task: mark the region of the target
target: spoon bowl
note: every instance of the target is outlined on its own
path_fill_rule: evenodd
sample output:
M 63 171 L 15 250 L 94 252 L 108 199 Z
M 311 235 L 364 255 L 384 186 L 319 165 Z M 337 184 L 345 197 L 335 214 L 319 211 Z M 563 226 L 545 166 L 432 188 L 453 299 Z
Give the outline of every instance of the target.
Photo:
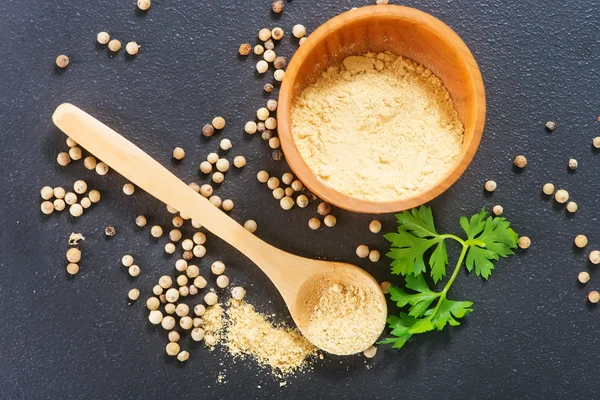
M 272 281 L 282 296 L 299 330 L 316 346 L 328 352 L 340 355 L 348 355 L 364 350 L 373 344 L 384 328 L 387 312 L 385 299 L 379 286 L 373 277 L 358 267 L 343 263 L 309 259 L 285 252 L 265 242 L 247 230 L 174 175 L 141 149 L 98 120 L 71 104 L 61 104 L 52 115 L 54 124 L 80 145 L 126 178 L 158 199 L 190 217 L 206 229 L 230 244 L 253 261 Z M 370 291 L 373 304 L 369 304 L 369 309 L 376 310 L 374 326 L 378 335 L 360 337 L 360 342 L 351 349 L 336 347 L 321 341 L 309 332 L 311 316 L 325 286 L 333 283 L 360 288 Z

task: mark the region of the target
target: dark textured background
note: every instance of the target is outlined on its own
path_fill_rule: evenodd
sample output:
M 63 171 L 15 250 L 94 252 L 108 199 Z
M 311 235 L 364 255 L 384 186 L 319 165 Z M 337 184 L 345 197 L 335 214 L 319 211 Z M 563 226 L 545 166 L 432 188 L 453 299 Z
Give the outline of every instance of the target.
M 401 352 L 381 347 L 375 359 L 325 357 L 312 372 L 288 380 L 285 387 L 250 361 L 234 361 L 224 353 L 190 345 L 191 359 L 183 366 L 164 356 L 165 334 L 149 325 L 142 301 L 128 307 L 125 294 L 132 286 L 142 289 L 144 299 L 159 276 L 172 269 L 173 258 L 163 255 L 164 238 L 150 241 L 148 232 L 133 225 L 135 216 L 142 213 L 166 227 L 170 218 L 163 206 L 141 191 L 128 198 L 120 190 L 124 180 L 113 172 L 103 178 L 84 169 L 81 161 L 60 169 L 54 156 L 66 148 L 64 135 L 51 125 L 51 112 L 66 100 L 86 109 L 141 146 L 186 181 L 203 181 L 196 168 L 201 158 L 218 147 L 219 135 L 208 141 L 199 136 L 201 126 L 217 113 L 226 117 L 228 126 L 220 136 L 230 138 L 235 146 L 230 154 L 245 154 L 249 165 L 242 171 L 231 171 L 218 193 L 237 202 L 232 215 L 238 220 L 257 219 L 259 236 L 279 247 L 306 256 L 343 259 L 365 267 L 379 279 L 389 279 L 386 259 L 375 265 L 354 256 L 355 245 L 365 242 L 384 251 L 384 240 L 366 230 L 371 217 L 336 210 L 338 226 L 312 233 L 306 225 L 317 205 L 285 213 L 254 175 L 264 168 L 281 175 L 286 164 L 272 161 L 267 146 L 259 137 L 247 138 L 241 127 L 265 101 L 261 86 L 270 79 L 255 77 L 253 57 L 243 62 L 236 55 L 238 44 L 254 40 L 259 27 L 280 25 L 288 31 L 296 23 L 304 23 L 310 31 L 329 18 L 352 7 L 373 3 L 365 0 L 290 1 L 279 21 L 270 14 L 270 0 L 228 1 L 156 0 L 147 14 L 136 12 L 135 1 L 1 0 L 0 5 L 0 153 L 0 207 L 0 303 L 4 314 L 0 323 L 0 398 L 7 399 L 128 398 L 435 398 L 594 398 L 599 395 L 598 362 L 600 310 L 586 303 L 587 291 L 600 288 L 600 280 L 586 260 L 587 252 L 572 249 L 572 238 L 578 233 L 587 233 L 591 247 L 600 247 L 600 231 L 598 223 L 600 155 L 591 149 L 591 138 L 600 135 L 600 82 L 598 1 L 411 1 L 405 2 L 441 18 L 461 35 L 479 62 L 487 89 L 488 117 L 482 145 L 467 173 L 446 193 L 432 203 L 440 230 L 459 231 L 458 218 L 499 202 L 518 231 L 533 238 L 532 248 L 498 264 L 489 282 L 462 273 L 452 290 L 452 298 L 473 300 L 475 310 L 460 327 L 416 337 Z M 271 283 L 247 260 L 215 237 L 209 237 L 207 260 L 200 263 L 204 275 L 211 260 L 224 259 L 233 282 L 247 286 L 249 300 L 261 310 L 288 316 L 284 305 Z M 39 189 L 45 185 L 70 187 L 77 178 L 102 191 L 103 200 L 76 220 L 65 212 L 43 217 L 39 210 Z M 581 208 L 573 218 L 540 196 L 541 185 L 548 180 L 568 189 Z M 67 236 L 74 230 L 86 234 L 80 272 L 73 280 L 64 273 Z M 136 39 L 143 47 L 133 60 L 120 53 L 113 56 L 95 42 L 96 33 L 104 29 L 125 42 Z M 131 280 L 118 262 L 124 253 L 134 254 L 143 274 Z M 511 159 L 520 152 L 526 155 L 530 163 L 523 173 L 513 173 Z M 65 72 L 54 69 L 54 58 L 63 52 L 71 56 L 71 64 Z M 498 190 L 491 198 L 483 195 L 482 184 L 488 177 L 498 181 Z M 176 145 L 184 146 L 188 155 L 179 165 L 172 162 L 170 155 Z M 576 284 L 576 274 L 590 269 L 593 278 L 586 287 Z M 107 241 L 102 232 L 108 223 L 117 226 L 118 235 Z M 278 48 L 289 57 L 295 46 L 288 36 Z M 566 169 L 569 157 L 578 157 L 580 168 L 573 174 Z M 558 128 L 550 135 L 542 127 L 547 119 L 557 120 Z M 382 216 L 385 232 L 394 229 L 393 215 Z M 216 383 L 222 371 L 228 383 Z

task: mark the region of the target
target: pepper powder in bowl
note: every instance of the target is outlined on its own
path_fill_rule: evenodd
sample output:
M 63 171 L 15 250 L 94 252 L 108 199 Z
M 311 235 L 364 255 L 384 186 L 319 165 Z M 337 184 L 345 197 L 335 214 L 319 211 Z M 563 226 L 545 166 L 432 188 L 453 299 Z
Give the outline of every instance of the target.
M 477 64 L 466 46 L 452 30 L 436 18 L 414 9 L 400 6 L 371 6 L 349 11 L 328 21 L 313 33 L 291 60 L 280 92 L 278 119 L 281 144 L 291 167 L 305 185 L 323 199 L 340 207 L 354 211 L 373 213 L 393 212 L 415 207 L 436 197 L 456 181 L 469 164 L 479 144 L 485 120 L 485 98 L 483 84 Z

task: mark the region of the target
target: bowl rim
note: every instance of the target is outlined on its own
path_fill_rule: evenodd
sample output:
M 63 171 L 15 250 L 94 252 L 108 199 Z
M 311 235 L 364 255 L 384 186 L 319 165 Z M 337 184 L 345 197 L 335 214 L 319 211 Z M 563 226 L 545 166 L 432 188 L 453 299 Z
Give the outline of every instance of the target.
M 414 8 L 396 5 L 372 5 L 350 10 L 328 20 L 313 32 L 296 52 L 288 65 L 285 78 L 280 88 L 277 114 L 280 143 L 289 165 L 296 176 L 303 182 L 305 186 L 321 199 L 340 208 L 361 213 L 377 213 L 396 212 L 412 208 L 428 202 L 440 195 L 456 182 L 471 162 L 479 146 L 484 128 L 486 112 L 486 102 L 484 85 L 480 70 L 470 50 L 456 32 L 438 18 Z M 437 35 L 460 53 L 468 75 L 468 82 L 475 97 L 471 107 L 475 108 L 475 120 L 473 126 L 473 133 L 469 139 L 463 143 L 463 148 L 458 158 L 449 170 L 436 184 L 425 191 L 403 199 L 381 202 L 364 200 L 352 197 L 325 184 L 311 170 L 300 154 L 294 140 L 291 128 L 291 109 L 293 102 L 293 89 L 301 66 L 309 53 L 323 41 L 325 37 L 348 22 L 372 17 L 396 17 L 416 22 L 434 31 Z

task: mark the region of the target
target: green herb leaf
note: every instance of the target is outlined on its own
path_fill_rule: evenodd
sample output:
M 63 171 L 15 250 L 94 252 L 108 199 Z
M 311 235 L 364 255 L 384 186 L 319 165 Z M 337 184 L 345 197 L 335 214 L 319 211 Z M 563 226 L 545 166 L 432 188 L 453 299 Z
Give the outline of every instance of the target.
M 384 236 L 392 244 L 387 256 L 393 259 L 392 264 L 392 273 L 403 275 L 417 275 L 426 272 L 425 253 L 433 246 L 437 245 L 429 260 L 432 267 L 431 275 L 435 282 L 441 280 L 446 273 L 446 268 L 448 260 L 444 238 L 436 232 L 431 208 L 422 206 L 417 209 L 402 212 L 396 216 L 399 224 L 398 233 L 389 233 Z
M 444 329 L 447 325 L 454 326 L 461 325 L 459 320 L 473 311 L 472 302 L 449 300 L 447 294 L 458 275 L 464 261 L 467 271 L 473 271 L 482 278 L 488 279 L 494 267 L 492 262 L 512 254 L 517 245 L 518 236 L 510 227 L 510 223 L 501 217 L 489 217 L 485 209 L 469 218 L 461 217 L 460 224 L 469 239 L 463 240 L 453 235 L 441 235 L 437 233 L 430 207 L 422 207 L 398 214 L 398 231 L 384 236 L 392 245 L 388 256 L 392 258 L 392 273 L 405 275 L 405 288 L 395 287 L 390 288 L 391 299 L 403 310 L 398 317 L 390 316 L 388 322 L 392 335 L 380 343 L 391 343 L 393 348 L 402 348 L 413 335 Z M 435 284 L 446 276 L 448 258 L 445 239 L 450 237 L 462 245 L 461 255 L 452 275 L 442 290 L 437 292 L 429 288 L 422 273 L 426 271 L 425 254 L 429 249 L 433 248 L 428 260 L 431 276 Z

